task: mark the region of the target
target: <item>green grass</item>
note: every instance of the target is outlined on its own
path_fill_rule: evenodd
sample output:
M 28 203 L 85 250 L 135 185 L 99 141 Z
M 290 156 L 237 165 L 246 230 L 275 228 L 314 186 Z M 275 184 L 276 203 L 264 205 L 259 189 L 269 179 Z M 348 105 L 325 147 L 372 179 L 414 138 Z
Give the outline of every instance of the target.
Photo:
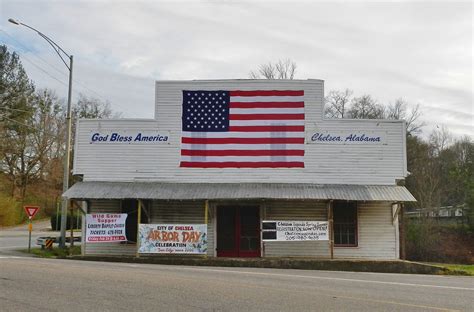
M 474 276 L 474 264 L 469 265 L 457 264 L 434 263 L 426 263 L 429 264 L 439 266 L 446 268 L 451 271 L 453 275 L 458 275 L 460 272 L 463 276 L 464 275 Z
M 451 270 L 457 271 L 461 271 L 466 273 L 471 276 L 474 276 L 474 265 L 465 265 L 449 264 L 445 264 L 442 266 L 446 267 Z
M 66 249 L 62 249 L 58 247 L 54 247 L 53 249 L 51 249 L 31 248 L 31 254 L 33 254 L 39 257 L 44 258 L 64 258 L 70 255 L 70 249 L 68 246 Z M 72 250 L 72 255 L 80 255 L 81 253 L 81 247 L 79 246 L 74 246 Z M 21 250 L 26 253 L 29 251 L 25 250 Z

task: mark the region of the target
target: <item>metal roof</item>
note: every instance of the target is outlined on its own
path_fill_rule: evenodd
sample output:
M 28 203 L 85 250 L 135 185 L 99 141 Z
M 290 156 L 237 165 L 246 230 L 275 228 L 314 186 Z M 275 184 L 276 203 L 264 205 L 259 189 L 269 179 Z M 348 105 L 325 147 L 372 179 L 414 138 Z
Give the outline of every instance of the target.
M 285 183 L 175 183 L 149 182 L 111 182 L 89 181 L 74 184 L 69 190 L 64 193 L 63 197 L 71 199 L 124 199 L 128 198 L 149 199 L 184 200 L 201 200 L 206 199 L 210 200 L 223 199 L 266 199 L 333 200 L 378 201 L 390 201 L 411 202 L 416 200 L 405 187 L 392 185 L 353 185 L 315 184 L 299 183 L 295 184 Z

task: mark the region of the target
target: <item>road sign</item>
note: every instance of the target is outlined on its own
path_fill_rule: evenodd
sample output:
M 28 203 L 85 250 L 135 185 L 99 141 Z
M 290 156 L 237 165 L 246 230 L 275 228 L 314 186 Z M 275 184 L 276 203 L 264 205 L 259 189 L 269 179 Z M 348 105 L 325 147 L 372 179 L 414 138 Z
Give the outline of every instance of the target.
M 38 206 L 24 206 L 25 211 L 29 218 L 30 219 L 32 219 L 36 214 L 39 211 L 40 207 Z
M 24 206 L 25 211 L 29 218 L 29 222 L 28 226 L 29 236 L 28 248 L 28 252 L 30 252 L 31 246 L 31 239 L 32 225 L 31 221 L 32 219 L 36 214 L 39 211 L 40 207 L 38 206 Z
M 54 240 L 52 239 L 47 239 L 45 243 L 45 248 L 48 249 L 52 249 L 53 247 Z

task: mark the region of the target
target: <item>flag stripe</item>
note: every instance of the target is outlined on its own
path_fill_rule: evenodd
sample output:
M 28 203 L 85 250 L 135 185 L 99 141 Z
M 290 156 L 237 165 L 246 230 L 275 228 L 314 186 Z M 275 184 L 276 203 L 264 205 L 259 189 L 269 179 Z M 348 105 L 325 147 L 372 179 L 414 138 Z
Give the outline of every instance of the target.
M 235 91 L 231 91 L 229 92 L 231 97 L 236 96 L 245 96 L 249 97 L 262 96 L 303 96 L 305 91 L 301 90 L 257 90 L 247 91 L 237 90 Z
M 199 168 L 304 168 L 304 162 L 189 162 L 183 161 L 180 163 L 180 167 Z
M 268 126 L 230 126 L 228 131 L 256 132 L 302 132 L 306 131 L 304 126 L 278 125 L 272 125 Z
M 230 124 L 231 128 L 233 126 L 304 126 L 305 122 L 304 120 L 230 120 L 229 126 Z
M 304 114 L 304 108 L 243 108 L 245 109 L 237 108 L 231 108 L 229 112 L 230 112 L 231 116 L 235 114 Z
M 199 138 L 296 138 L 304 138 L 304 133 L 302 132 L 240 132 L 234 131 L 224 132 L 204 132 L 182 131 L 182 137 Z
M 236 108 L 304 108 L 304 102 L 302 101 L 300 102 L 230 102 L 230 107 L 231 109 Z
M 182 137 L 182 143 L 193 144 L 304 144 L 304 138 L 196 138 Z
M 230 114 L 229 117 L 230 120 L 283 120 L 281 119 L 288 120 L 304 120 L 305 115 L 303 114 L 256 114 L 252 115 L 242 114 Z
M 187 150 L 208 150 L 206 151 L 215 150 L 261 150 L 265 149 L 270 150 L 275 150 L 290 149 L 295 150 L 299 149 L 304 151 L 304 144 L 293 144 L 289 145 L 285 144 L 247 144 L 249 145 L 241 144 L 191 144 L 183 143 L 180 148 Z
M 234 150 L 236 149 L 228 150 L 192 150 L 184 149 L 180 151 L 182 156 L 304 156 L 304 150 L 296 150 L 292 149 L 292 150 L 287 149 L 277 150 Z
M 287 155 L 277 156 L 273 155 L 269 156 L 249 156 L 245 155 L 233 156 L 189 156 L 183 155 L 181 157 L 181 161 L 198 162 L 259 162 L 264 162 L 268 161 L 279 162 L 303 162 L 304 158 L 303 156 L 285 156 Z
M 257 96 L 253 97 L 237 96 L 231 96 L 229 102 L 241 102 L 245 103 L 252 102 L 300 102 L 304 101 L 304 96 Z

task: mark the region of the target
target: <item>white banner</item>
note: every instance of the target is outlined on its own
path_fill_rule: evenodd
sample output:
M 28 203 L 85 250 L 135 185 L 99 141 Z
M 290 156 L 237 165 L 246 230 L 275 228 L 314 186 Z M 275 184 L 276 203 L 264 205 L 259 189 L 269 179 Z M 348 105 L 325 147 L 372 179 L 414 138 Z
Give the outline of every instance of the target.
M 127 214 L 101 213 L 96 213 L 92 214 L 86 214 L 86 242 L 91 243 L 114 242 L 127 241 L 125 229 L 125 225 Z
M 140 244 L 139 249 L 139 253 L 157 253 L 180 254 L 206 254 L 207 250 L 207 224 L 139 224 L 139 240 Z
M 328 240 L 328 221 L 263 221 L 262 226 L 262 241 L 309 241 Z

